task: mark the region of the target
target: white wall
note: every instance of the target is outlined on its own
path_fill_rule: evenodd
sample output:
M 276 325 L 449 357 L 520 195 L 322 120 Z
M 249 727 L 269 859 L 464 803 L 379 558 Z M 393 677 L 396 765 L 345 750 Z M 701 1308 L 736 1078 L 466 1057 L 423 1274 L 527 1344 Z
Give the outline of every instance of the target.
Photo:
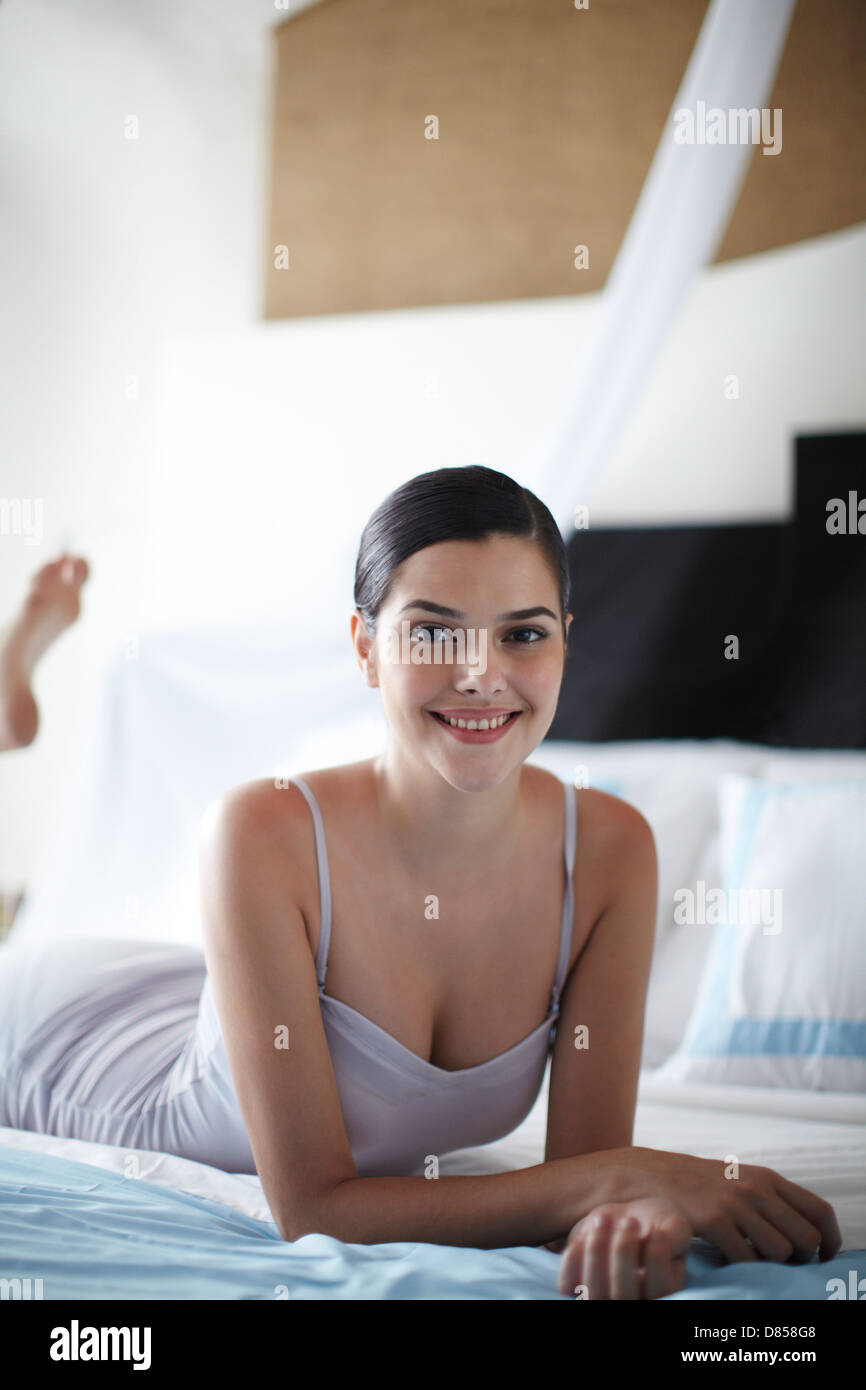
M 110 0 L 8 0 L 0 8 L 0 101 L 5 187 L 0 249 L 3 303 L 0 496 L 44 499 L 46 541 L 37 548 L 12 535 L 0 539 L 0 622 L 8 616 L 29 572 L 63 540 L 84 550 L 93 564 L 84 622 L 47 656 L 37 683 L 45 721 L 36 747 L 0 760 L 0 870 L 29 874 L 104 661 L 125 639 L 158 625 L 262 615 L 299 622 L 298 601 L 312 614 L 313 636 L 347 632 L 354 548 L 367 513 L 392 486 L 424 468 L 481 461 L 519 476 L 536 432 L 569 384 L 574 356 L 596 307 L 587 297 L 260 324 L 260 256 L 268 144 L 270 53 L 267 29 L 286 15 L 268 0 L 151 0 L 135 7 Z M 865 227 L 708 272 L 697 286 L 590 507 L 592 521 L 784 516 L 789 504 L 789 435 L 796 429 L 863 425 Z M 740 400 L 723 399 L 723 378 L 732 371 L 740 377 Z M 134 114 L 141 121 L 138 141 L 124 139 L 124 120 Z
M 477 462 L 501 469 L 533 487 L 533 444 L 572 383 L 575 357 L 597 311 L 598 296 L 286 320 L 167 345 L 157 455 L 154 461 L 152 535 L 160 538 L 160 566 L 142 600 L 151 623 L 201 620 L 214 610 L 235 618 L 265 611 L 286 616 L 297 593 L 346 631 L 355 551 L 365 518 L 391 488 L 424 469 Z M 716 268 L 703 275 L 677 323 L 594 494 L 588 498 L 590 524 L 784 518 L 792 507 L 793 433 L 866 426 L 866 226 Z M 738 379 L 736 399 L 724 391 L 732 374 Z
M 9 617 L 33 568 L 53 557 L 58 543 L 82 547 L 94 564 L 85 623 L 48 654 L 37 683 L 44 719 L 37 746 L 0 760 L 0 872 L 28 874 L 111 631 L 135 624 L 137 594 L 147 580 L 138 543 L 152 457 L 158 356 L 166 335 L 254 322 L 261 302 L 260 250 L 267 171 L 271 46 L 268 29 L 286 16 L 271 0 L 147 0 L 146 5 L 103 0 L 8 0 L 0 6 L 0 145 L 3 189 L 0 222 L 0 497 L 41 499 L 44 509 L 45 543 L 34 547 L 11 535 L 0 536 L 0 624 Z M 125 139 L 125 120 L 132 114 L 140 120 L 139 140 Z M 137 399 L 127 398 L 128 377 L 137 378 Z

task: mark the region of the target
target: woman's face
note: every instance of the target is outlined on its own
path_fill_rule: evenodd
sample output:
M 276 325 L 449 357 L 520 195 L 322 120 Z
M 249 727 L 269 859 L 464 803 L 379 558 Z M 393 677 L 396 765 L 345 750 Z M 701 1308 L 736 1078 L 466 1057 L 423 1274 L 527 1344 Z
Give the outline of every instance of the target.
M 445 541 L 416 552 L 395 571 L 389 596 L 381 608 L 372 645 L 357 614 L 352 625 L 357 654 L 369 684 L 379 686 L 392 741 L 409 760 L 433 766 L 454 788 L 479 791 L 497 784 L 527 758 L 544 737 L 553 720 L 564 670 L 565 647 L 557 584 L 539 544 L 518 537 L 496 534 L 477 541 Z M 473 731 L 453 726 L 448 719 L 490 721 L 506 713 L 511 716 L 503 726 Z

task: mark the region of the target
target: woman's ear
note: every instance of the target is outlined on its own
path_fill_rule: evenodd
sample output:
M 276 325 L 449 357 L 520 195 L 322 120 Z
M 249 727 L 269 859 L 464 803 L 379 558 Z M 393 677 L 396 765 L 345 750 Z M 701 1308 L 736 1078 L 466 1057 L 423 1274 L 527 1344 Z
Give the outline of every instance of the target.
M 350 632 L 356 658 L 359 668 L 364 676 L 367 684 L 372 688 L 377 688 L 378 682 L 373 644 L 373 639 L 369 636 L 364 619 L 357 607 L 350 617 Z

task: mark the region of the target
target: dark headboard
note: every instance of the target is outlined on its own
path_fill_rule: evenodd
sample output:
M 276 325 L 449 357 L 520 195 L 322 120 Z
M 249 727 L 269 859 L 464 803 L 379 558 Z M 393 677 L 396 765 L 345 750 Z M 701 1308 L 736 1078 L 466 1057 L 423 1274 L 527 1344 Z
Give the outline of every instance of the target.
M 565 677 L 550 738 L 587 741 L 722 737 L 786 747 L 866 748 L 866 432 L 796 437 L 796 508 L 790 523 L 589 529 L 575 532 L 567 543 L 572 577 L 572 623 Z M 853 521 L 853 532 L 828 532 L 828 501 L 841 498 Z M 725 659 L 726 636 L 739 637 L 739 659 Z

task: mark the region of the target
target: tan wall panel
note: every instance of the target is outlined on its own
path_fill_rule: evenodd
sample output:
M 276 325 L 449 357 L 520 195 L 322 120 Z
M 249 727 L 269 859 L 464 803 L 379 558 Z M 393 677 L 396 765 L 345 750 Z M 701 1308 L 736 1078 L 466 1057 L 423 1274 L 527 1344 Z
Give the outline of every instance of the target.
M 768 107 L 782 109 L 783 147 L 779 156 L 753 155 L 738 204 L 715 259 L 720 261 L 752 254 L 854 225 L 866 219 L 866 3 L 862 0 L 798 0 Z
M 265 303 L 266 318 L 570 294 L 601 289 L 623 236 L 706 10 L 706 0 L 594 0 L 581 12 L 559 0 L 325 0 L 276 30 L 277 62 Z M 866 220 L 863 155 L 866 121 L 863 0 L 800 0 L 770 106 L 783 105 L 783 153 L 776 158 L 755 154 L 719 259 L 746 254 Z M 580 242 L 589 247 L 589 269 L 575 270 L 572 249 Z M 273 268 L 273 247 L 288 246 L 288 269 Z M 439 140 L 425 139 L 425 119 L 438 117 Z

